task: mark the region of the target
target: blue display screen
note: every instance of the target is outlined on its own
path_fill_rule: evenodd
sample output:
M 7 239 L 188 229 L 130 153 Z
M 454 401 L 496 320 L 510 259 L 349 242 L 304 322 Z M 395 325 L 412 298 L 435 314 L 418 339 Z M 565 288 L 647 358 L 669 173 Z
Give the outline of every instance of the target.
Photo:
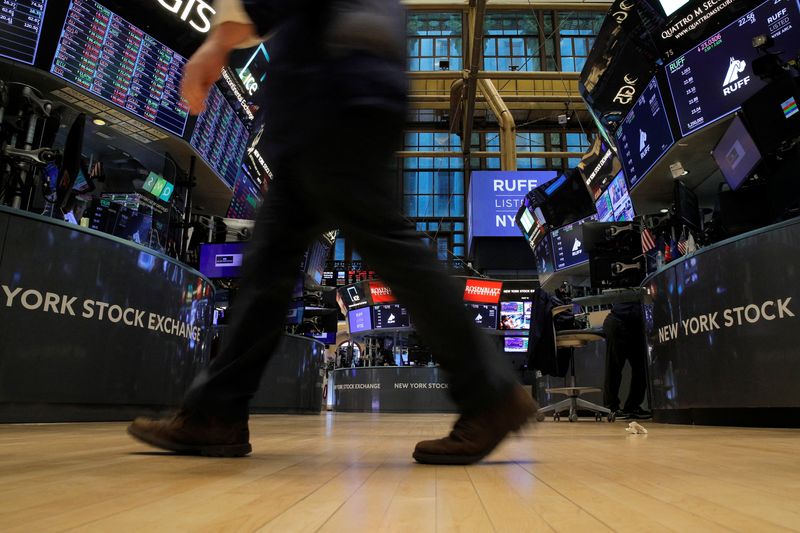
M 35 60 L 40 38 L 47 1 L 43 0 L 5 0 L 0 3 L 0 56 L 12 59 L 32 65 Z
M 749 98 L 765 86 L 765 82 L 755 75 L 752 69 L 753 60 L 759 57 L 760 52 L 752 46 L 753 36 L 768 35 L 776 41 L 772 50 L 782 52 L 781 59 L 788 62 L 797 51 L 797 26 L 800 16 L 796 0 L 768 0 L 719 32 L 667 65 L 666 72 L 682 135 L 687 135 L 735 111 Z
M 227 278 L 237 278 L 241 276 L 241 271 L 244 255 L 245 243 L 226 243 L 224 244 L 205 244 L 200 246 L 200 272 L 212 279 Z
M 641 95 L 619 127 L 616 133 L 620 155 L 621 162 L 631 188 L 632 189 L 640 182 L 656 163 L 674 144 L 674 140 L 657 79 L 653 78 L 643 91 Z
M 584 251 L 582 239 L 583 239 L 582 225 L 586 222 L 594 219 L 595 217 L 590 218 L 565 226 L 551 232 L 552 245 L 555 264 L 555 270 L 561 270 L 581 264 L 589 260 L 588 254 Z
M 372 325 L 371 307 L 364 307 L 349 312 L 348 319 L 349 327 L 351 333 L 356 333 L 373 330 Z

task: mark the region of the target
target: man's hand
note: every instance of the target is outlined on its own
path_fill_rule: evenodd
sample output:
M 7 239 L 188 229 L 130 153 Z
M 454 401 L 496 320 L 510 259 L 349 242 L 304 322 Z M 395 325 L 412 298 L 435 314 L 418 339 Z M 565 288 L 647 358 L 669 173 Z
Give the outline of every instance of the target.
M 226 22 L 214 28 L 206 41 L 197 51 L 185 66 L 182 87 L 182 95 L 187 101 L 192 115 L 197 115 L 205 111 L 205 103 L 212 85 L 220 79 L 223 68 L 228 65 L 231 52 L 239 45 L 247 42 L 255 37 L 255 29 L 253 25 L 230 22 Z

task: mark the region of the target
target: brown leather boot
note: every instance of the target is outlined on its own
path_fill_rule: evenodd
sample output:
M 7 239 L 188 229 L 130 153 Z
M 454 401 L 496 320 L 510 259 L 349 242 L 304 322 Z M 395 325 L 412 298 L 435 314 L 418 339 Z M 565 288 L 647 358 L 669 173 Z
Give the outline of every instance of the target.
M 465 465 L 478 462 L 494 450 L 510 431 L 518 430 L 528 422 L 536 413 L 538 406 L 531 394 L 518 384 L 505 399 L 495 406 L 480 413 L 472 415 L 461 415 L 448 437 L 436 440 L 424 441 L 417 444 L 413 456 L 417 462 L 427 464 Z
M 249 440 L 249 430 L 247 421 L 231 423 L 227 423 L 181 411 L 171 418 L 156 420 L 138 417 L 127 429 L 128 433 L 135 438 L 149 445 L 182 454 L 215 457 L 241 457 L 249 454 L 252 450 Z

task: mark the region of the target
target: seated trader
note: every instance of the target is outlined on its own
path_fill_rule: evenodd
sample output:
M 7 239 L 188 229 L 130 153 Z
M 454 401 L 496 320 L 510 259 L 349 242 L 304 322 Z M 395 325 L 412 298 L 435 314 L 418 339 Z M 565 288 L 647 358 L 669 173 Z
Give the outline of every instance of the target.
M 647 386 L 646 363 L 646 344 L 642 319 L 641 303 L 615 304 L 603 325 L 607 343 L 604 394 L 605 407 L 616 413 L 618 419 L 643 419 L 650 418 L 650 413 L 642 409 L 641 405 L 644 400 Z M 622 371 L 627 360 L 631 367 L 631 380 L 629 393 L 623 409 L 620 410 L 619 390 L 621 385 Z

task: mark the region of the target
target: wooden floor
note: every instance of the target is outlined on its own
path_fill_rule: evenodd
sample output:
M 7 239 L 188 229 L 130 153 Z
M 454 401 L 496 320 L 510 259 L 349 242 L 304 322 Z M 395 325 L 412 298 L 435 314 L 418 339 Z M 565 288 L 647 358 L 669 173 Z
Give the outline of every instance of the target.
M 254 455 L 244 459 L 209 459 L 158 454 L 126 437 L 124 424 L 0 426 L 0 532 L 38 532 L 72 530 L 120 533 L 130 531 L 396 531 L 418 533 L 430 531 L 724 531 L 800 530 L 800 431 L 647 425 L 649 436 L 629 436 L 624 423 L 544 422 L 510 439 L 483 464 L 469 467 L 433 467 L 414 464 L 409 456 L 417 439 L 440 436 L 448 429 L 453 417 L 442 415 L 340 415 L 254 417 L 251 426 Z

